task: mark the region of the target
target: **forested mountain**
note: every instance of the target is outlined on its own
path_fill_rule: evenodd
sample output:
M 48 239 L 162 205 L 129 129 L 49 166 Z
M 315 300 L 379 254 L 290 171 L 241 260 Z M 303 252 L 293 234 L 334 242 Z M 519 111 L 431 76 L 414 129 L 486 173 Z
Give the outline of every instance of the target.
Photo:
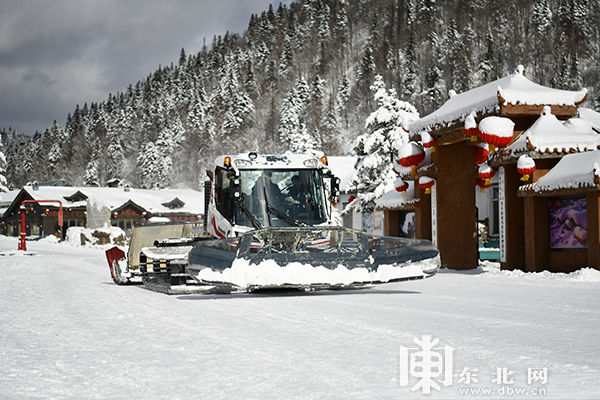
M 1 131 L 8 165 L 5 176 L 14 188 L 33 180 L 67 179 L 76 184 L 99 185 L 116 176 L 138 187 L 183 186 L 198 188 L 216 154 L 251 151 L 272 152 L 321 148 L 328 154 L 345 154 L 351 151 L 355 138 L 365 130 L 365 119 L 376 106 L 370 88 L 377 73 L 382 75 L 387 86 L 395 89 L 400 99 L 412 103 L 423 116 L 444 102 L 450 89 L 461 92 L 512 72 L 517 64 L 524 64 L 529 78 L 542 84 L 568 89 L 589 88 L 588 107 L 598 108 L 600 101 L 600 5 L 599 0 L 298 0 L 289 6 L 282 5 L 251 16 L 246 33 L 226 33 L 213 39 L 212 45 L 193 55 L 182 50 L 178 62 L 157 69 L 154 73 L 97 104 L 77 105 L 63 127 L 55 122 L 44 132 L 30 137 L 8 130 Z

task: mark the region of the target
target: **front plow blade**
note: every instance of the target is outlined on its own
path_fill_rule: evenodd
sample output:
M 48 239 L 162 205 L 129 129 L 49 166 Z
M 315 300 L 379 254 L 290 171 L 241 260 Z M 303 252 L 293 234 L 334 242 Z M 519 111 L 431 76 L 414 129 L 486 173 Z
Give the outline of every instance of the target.
M 369 235 L 363 232 L 341 227 L 301 227 L 279 228 L 272 227 L 249 232 L 239 237 L 206 241 L 194 246 L 189 254 L 188 274 L 203 283 L 228 284 L 247 291 L 276 288 L 295 288 L 309 290 L 340 289 L 414 279 L 423 279 L 434 275 L 439 268 L 439 252 L 429 241 Z

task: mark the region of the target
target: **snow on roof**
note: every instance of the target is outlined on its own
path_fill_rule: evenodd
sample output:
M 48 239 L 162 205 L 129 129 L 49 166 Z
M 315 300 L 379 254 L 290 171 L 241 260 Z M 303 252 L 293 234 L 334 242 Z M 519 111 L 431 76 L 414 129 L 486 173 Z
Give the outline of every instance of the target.
M 4 192 L 0 192 L 0 205 L 10 205 L 14 199 L 18 194 L 21 190 L 11 190 L 13 191 Z
M 522 186 L 520 190 L 528 192 L 535 192 L 537 193 L 557 190 L 587 188 L 596 186 L 596 182 L 600 177 L 600 150 L 566 155 L 545 175 L 532 184 Z
M 595 128 L 600 131 L 600 112 L 595 111 L 591 109 L 587 108 L 580 107 L 578 110 L 579 117 L 583 120 L 589 123 Z
M 380 197 L 375 200 L 375 205 L 376 209 L 390 209 L 399 208 L 408 205 L 413 204 L 419 201 L 414 195 L 414 181 L 406 181 L 409 186 L 405 193 L 399 192 L 394 189 L 389 191 L 385 193 Z
M 526 78 L 523 74 L 523 68 L 520 64 L 513 74 L 481 86 L 453 96 L 434 112 L 410 124 L 410 134 L 416 134 L 423 130 L 429 131 L 434 128 L 445 127 L 458 120 L 463 121 L 472 111 L 485 114 L 496 110 L 500 103 L 500 98 L 504 100 L 504 104 L 539 105 L 575 105 L 583 100 L 588 92 L 585 88 L 579 91 L 568 91 L 551 88 L 539 85 Z
M 508 153 L 516 154 L 532 150 L 542 153 L 563 153 L 577 151 L 579 152 L 584 151 L 596 150 L 600 142 L 600 135 L 596 134 L 586 122 L 576 118 L 573 118 L 563 123 L 552 114 L 549 106 L 545 106 L 538 120 L 526 131 L 521 134 L 516 141 L 507 148 Z
M 39 186 L 36 191 L 30 186 L 23 187 L 34 200 L 61 200 L 64 206 L 73 207 L 83 207 L 87 206 L 87 201 L 71 202 L 65 199 L 79 191 L 88 197 L 94 203 L 106 206 L 112 210 L 116 209 L 130 201 L 154 214 L 174 214 L 179 213 L 202 214 L 204 210 L 204 197 L 202 192 L 189 189 L 162 189 L 158 190 L 131 188 L 127 192 L 122 188 L 94 187 L 72 187 L 50 186 Z M 177 198 L 185 204 L 180 208 L 172 209 L 162 204 L 167 204 Z
M 358 157 L 352 156 L 328 156 L 328 160 L 329 168 L 333 174 L 341 180 L 340 185 L 340 191 L 343 193 L 348 191 L 349 189 L 352 178 L 355 172 L 355 164 Z

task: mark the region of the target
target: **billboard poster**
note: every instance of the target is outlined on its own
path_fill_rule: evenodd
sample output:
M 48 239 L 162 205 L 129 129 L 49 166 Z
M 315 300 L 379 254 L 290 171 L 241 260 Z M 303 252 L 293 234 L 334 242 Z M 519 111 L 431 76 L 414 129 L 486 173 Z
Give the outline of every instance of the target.
M 557 197 L 548 199 L 550 246 L 551 249 L 582 249 L 587 248 L 587 241 L 588 237 L 587 226 L 587 215 L 586 200 L 585 196 L 579 196 L 577 197 Z

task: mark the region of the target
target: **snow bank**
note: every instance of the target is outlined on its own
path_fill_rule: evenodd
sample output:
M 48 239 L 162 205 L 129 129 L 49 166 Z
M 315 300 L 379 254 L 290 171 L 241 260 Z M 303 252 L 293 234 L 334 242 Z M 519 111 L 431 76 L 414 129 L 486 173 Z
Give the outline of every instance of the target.
M 323 284 L 340 285 L 348 285 L 354 283 L 388 282 L 392 280 L 415 277 L 423 278 L 434 272 L 439 268 L 440 262 L 439 256 L 428 260 L 400 265 L 382 265 L 375 271 L 369 271 L 364 268 L 357 268 L 349 269 L 341 265 L 334 269 L 329 269 L 322 266 L 316 266 L 294 262 L 284 266 L 280 266 L 273 260 L 264 260 L 258 265 L 252 264 L 246 259 L 237 259 L 233 262 L 232 267 L 221 272 L 208 269 L 201 270 L 197 277 L 205 281 L 230 282 L 242 288 L 253 286 L 277 286 L 286 284 L 295 285 Z
M 96 229 L 92 229 L 81 227 L 69 227 L 65 235 L 65 242 L 69 245 L 75 247 L 94 245 L 114 244 L 121 245 L 126 244 L 126 234 L 121 228 L 112 226 L 110 227 L 105 227 Z
M 58 243 L 59 241 L 59 240 L 56 236 L 52 235 L 49 235 L 39 240 L 39 242 L 44 243 Z
M 482 272 L 489 276 L 507 277 L 512 278 L 536 280 L 566 281 L 577 282 L 600 282 L 600 271 L 593 268 L 586 267 L 571 273 L 555 273 L 547 271 L 537 272 L 525 272 L 518 270 L 500 270 L 500 263 L 484 261 L 480 265 L 475 271 Z

